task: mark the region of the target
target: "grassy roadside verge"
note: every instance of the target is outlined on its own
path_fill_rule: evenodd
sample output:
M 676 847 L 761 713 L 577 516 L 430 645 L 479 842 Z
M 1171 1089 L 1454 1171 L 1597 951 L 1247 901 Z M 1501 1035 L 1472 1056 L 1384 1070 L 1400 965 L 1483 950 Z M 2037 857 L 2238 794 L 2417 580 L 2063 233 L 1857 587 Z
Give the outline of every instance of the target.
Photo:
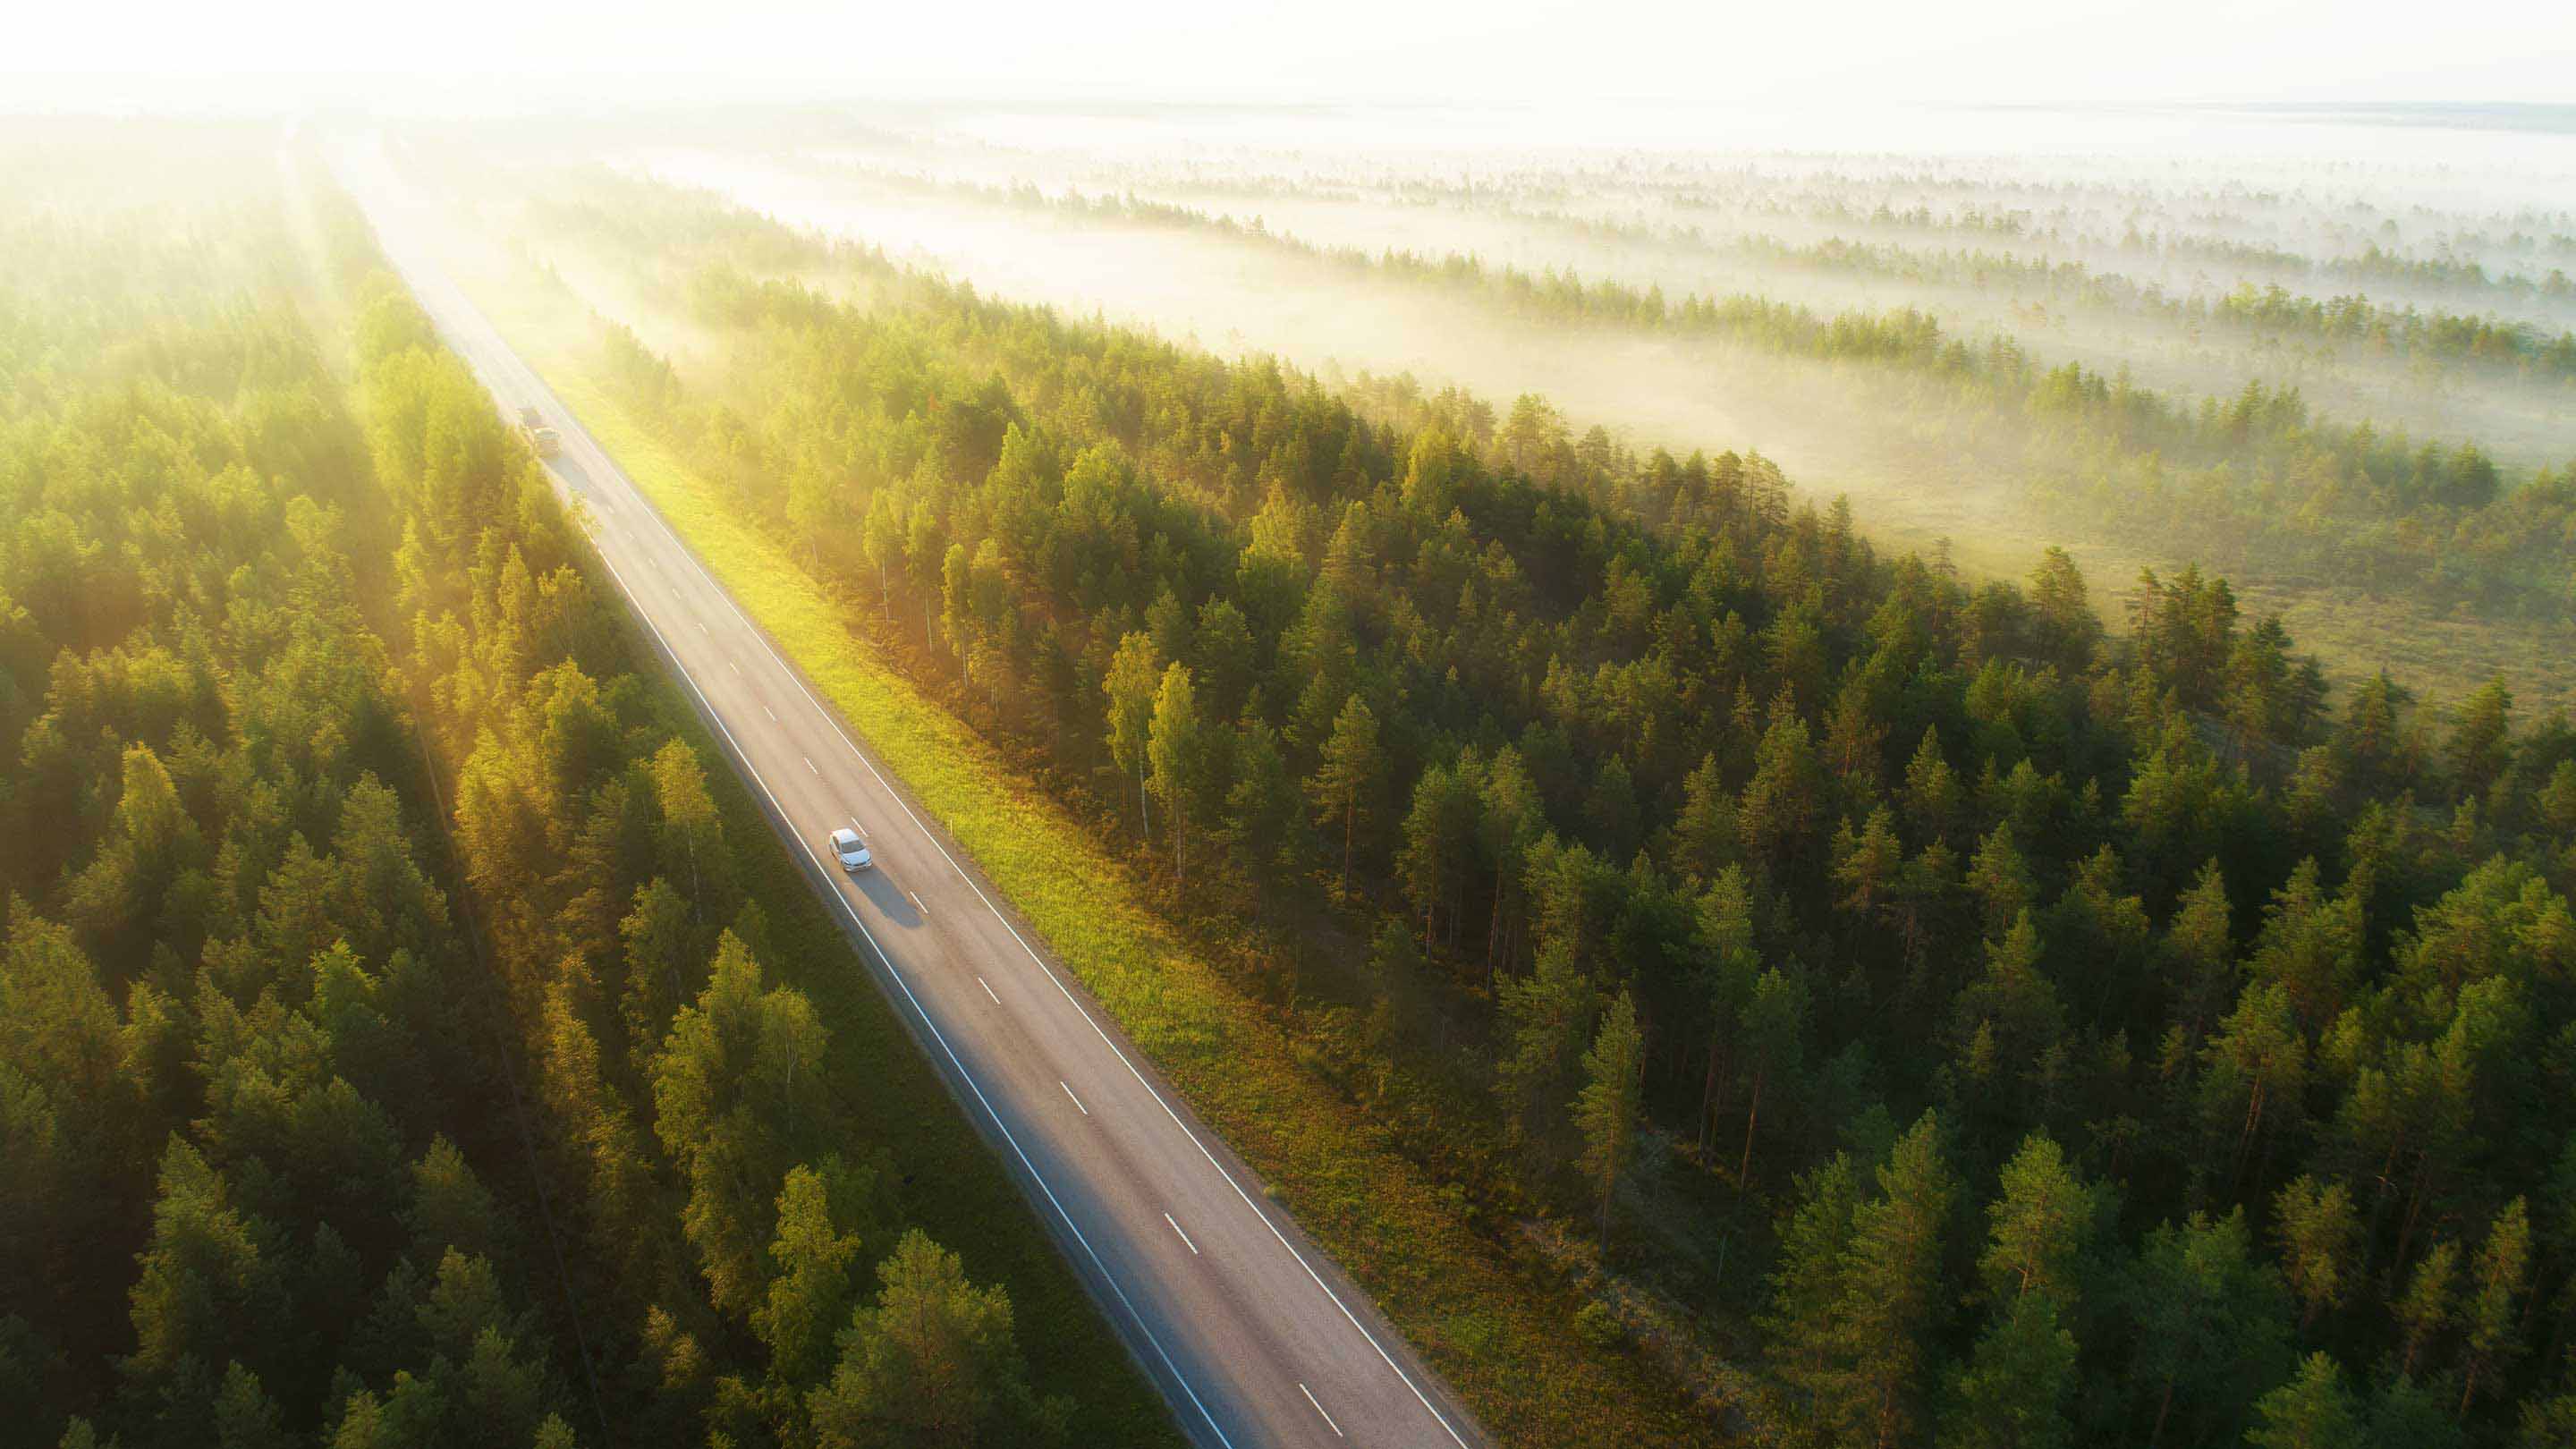
M 1257 1170 L 1308 1232 L 1343 1264 L 1506 1444 L 1685 1443 L 1713 1440 L 1717 1432 L 1624 1354 L 1583 1343 L 1569 1326 L 1579 1301 L 1522 1270 L 1467 1223 L 1460 1201 L 1393 1149 L 1383 1129 L 1297 1063 L 1293 1046 L 1254 1002 L 1147 907 L 1125 864 L 955 717 L 914 687 L 845 622 L 839 608 L 775 543 L 744 523 L 590 376 L 587 321 L 563 306 L 506 285 L 479 289 L 493 322 L 623 466 L 719 580 L 864 737 L 1187 1098 Z

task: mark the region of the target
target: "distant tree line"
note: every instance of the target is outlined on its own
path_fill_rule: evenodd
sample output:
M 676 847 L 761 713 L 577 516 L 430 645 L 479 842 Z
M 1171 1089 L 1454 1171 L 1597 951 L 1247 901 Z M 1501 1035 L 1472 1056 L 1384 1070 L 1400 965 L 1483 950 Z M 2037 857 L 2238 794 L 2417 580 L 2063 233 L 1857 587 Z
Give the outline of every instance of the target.
M 2151 318 L 2178 327 L 2227 326 L 2262 337 L 2358 347 L 2371 356 L 2473 362 L 2554 386 L 2576 381 L 2576 332 L 2550 330 L 2532 322 L 2374 302 L 2365 292 L 2319 298 L 2280 285 L 2245 282 L 2215 296 L 2184 296 L 2076 261 L 1977 249 L 1925 250 L 1839 239 L 1794 246 L 1766 237 L 1743 238 L 1738 248 L 1766 264 L 1854 272 L 1946 286 L 1998 287 L 2014 294 L 2060 294 L 2081 305 Z
M 1325 248 L 1187 208 L 1117 197 L 1051 196 L 1028 189 L 993 193 L 1017 204 L 1166 226 L 1208 229 L 1313 257 L 1353 274 L 1458 292 L 1507 315 L 1550 326 L 1605 325 L 1722 341 L 1841 368 L 1922 437 L 1925 453 L 1986 464 L 2047 522 L 2222 566 L 2408 592 L 2436 610 L 2466 602 L 2496 613 L 2560 620 L 2576 600 L 2576 564 L 2565 541 L 2576 522 L 2576 459 L 2515 478 L 2473 440 L 2442 442 L 2319 417 L 2295 388 L 2251 380 L 2233 396 L 2181 397 L 2076 362 L 2048 365 L 2010 336 L 1958 337 L 1920 307 L 1829 314 L 1755 294 L 1667 296 L 1660 287 L 1585 280 L 1570 270 L 1492 266 L 1471 255 Z M 2357 325 L 2362 311 L 2243 292 L 2217 305 L 2230 316 L 2315 317 L 2319 327 Z M 2455 320 L 2425 326 L 2477 348 L 2476 328 Z M 2540 345 L 2539 357 L 2576 360 L 2564 339 Z
M 1936 218 L 1927 208 L 1870 210 L 1841 205 L 1793 212 L 1799 219 L 1831 221 L 1858 230 L 1968 231 L 1981 243 L 1989 236 L 2031 243 L 2033 250 L 2005 250 L 1990 245 L 1910 246 L 1897 241 L 1835 235 L 1817 241 L 1795 243 L 1759 229 L 1714 235 L 1703 225 L 1654 225 L 1548 208 L 1499 207 L 1514 220 L 1565 231 L 1585 241 L 1626 246 L 1648 254 L 1690 249 L 1728 262 L 1896 279 L 1939 287 L 1991 290 L 2008 297 L 2060 297 L 2075 305 L 2143 317 L 2180 328 L 2229 327 L 2265 340 L 2305 341 L 2319 347 L 2359 347 L 2367 356 L 2468 362 L 2553 387 L 2576 380 L 2576 334 L 2526 319 L 2374 301 L 2365 290 L 2321 296 L 2271 280 L 2238 282 L 2232 289 L 2182 291 L 2049 252 L 2049 248 L 2112 244 L 2110 239 L 2066 238 L 2028 225 L 2028 213 L 1988 213 L 1972 207 Z M 2368 244 L 2356 256 L 2318 262 L 2294 253 L 2278 252 L 2264 271 L 2325 272 L 2399 286 L 2424 270 Z M 1133 196 L 1096 196 L 1086 204 L 1103 215 L 1175 225 L 1207 224 L 1208 213 Z M 2552 301 L 2576 299 L 2576 289 L 2563 270 L 2553 270 L 2527 296 Z M 1453 188 L 1427 203 L 1403 186 L 1397 195 L 1413 202 L 1498 210 L 1492 199 L 1470 198 Z M 1012 187 L 1003 193 L 1017 206 L 1045 206 L 1057 203 L 1033 186 Z M 1266 188 L 1255 193 L 1310 199 L 1332 193 L 1316 186 Z M 1774 213 L 1789 212 L 1779 201 L 1754 209 L 1744 219 L 1758 227 Z M 2121 249 L 2135 251 L 2145 244 L 2132 233 Z M 1263 228 L 1215 215 L 1214 224 Z

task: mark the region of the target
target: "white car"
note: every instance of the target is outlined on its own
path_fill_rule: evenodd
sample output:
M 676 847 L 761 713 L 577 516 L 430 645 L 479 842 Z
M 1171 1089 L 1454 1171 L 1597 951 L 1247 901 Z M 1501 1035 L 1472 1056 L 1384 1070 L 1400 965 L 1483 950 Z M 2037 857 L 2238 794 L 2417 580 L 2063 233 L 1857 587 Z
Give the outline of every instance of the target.
M 855 873 L 869 869 L 872 864 L 872 855 L 862 839 L 853 829 L 836 829 L 830 837 L 830 844 L 842 868 L 846 871 Z

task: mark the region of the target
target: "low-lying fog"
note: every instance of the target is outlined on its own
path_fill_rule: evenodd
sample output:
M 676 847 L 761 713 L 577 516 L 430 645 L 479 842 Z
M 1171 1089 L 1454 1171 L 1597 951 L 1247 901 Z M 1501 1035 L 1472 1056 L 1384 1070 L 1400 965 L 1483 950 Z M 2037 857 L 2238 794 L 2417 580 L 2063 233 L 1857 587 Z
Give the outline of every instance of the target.
M 1366 200 L 1312 199 L 1291 194 L 1264 196 L 1230 215 L 1262 218 L 1270 231 L 1327 247 L 1475 253 L 1490 264 L 1573 270 L 1588 279 L 1661 286 L 1668 295 L 1751 293 L 1831 312 L 1921 306 L 1959 336 L 2009 335 L 2044 362 L 2078 361 L 2107 374 L 2127 365 L 2143 384 L 2185 394 L 2233 395 L 2249 381 L 2295 385 L 2327 413 L 2450 442 L 2473 439 L 2508 463 L 2540 467 L 2576 456 L 2563 381 L 2534 386 L 2502 369 L 2463 364 L 2437 370 L 2410 359 L 2375 356 L 2366 344 L 2266 338 L 2234 328 L 2123 315 L 2044 296 L 2025 301 L 2000 284 L 1984 288 L 1755 263 L 1711 249 L 1658 245 L 1539 219 Z M 1084 310 L 1096 307 L 1223 347 L 1240 344 L 1307 359 L 1330 355 L 1349 367 L 1403 367 L 1459 376 L 1422 348 L 1442 346 L 1376 315 L 1418 300 L 1399 288 L 1371 288 L 1365 356 L 1354 357 L 1338 299 L 1280 295 L 1282 276 L 1300 292 L 1347 293 L 1348 275 L 1221 235 L 1137 224 L 1096 224 L 1011 206 L 953 187 L 943 194 L 850 166 L 689 149 L 642 152 L 631 160 L 642 171 L 727 194 L 788 221 L 919 253 L 950 271 Z M 1433 320 L 1444 336 L 1471 325 L 1474 307 L 1441 298 Z M 1139 194 L 1213 211 L 1205 197 L 1139 187 Z M 1285 319 L 1321 303 L 1328 316 Z M 1134 296 L 1137 278 L 1152 278 L 1151 296 Z M 1043 248 L 1025 245 L 1033 227 L 1048 238 Z
M 2365 247 L 2456 256 L 2535 280 L 2576 255 L 2538 255 L 2529 232 L 2569 231 L 2576 188 L 2576 136 L 2517 125 L 2518 111 L 2429 107 L 2380 111 L 1970 108 L 1875 112 L 1612 109 L 1572 115 L 1434 110 L 1158 111 L 1122 116 L 974 112 L 918 118 L 899 130 L 875 130 L 844 149 L 875 164 L 930 168 L 992 184 L 1050 174 L 1100 189 L 1134 185 L 1476 188 L 1489 195 L 1537 194 L 1577 214 L 1618 216 L 1679 207 L 1739 230 L 1730 203 L 1753 206 L 1769 229 L 1803 241 L 1794 213 L 1821 202 L 1838 214 L 1831 230 L 1849 236 L 1844 211 L 2025 213 L 2043 230 L 2116 239 L 2129 231 L 2265 243 L 2314 257 L 2350 256 Z
M 1452 382 L 1498 400 L 1541 391 L 1574 418 L 1607 422 L 1657 442 L 1759 449 L 1823 487 L 1867 488 L 1875 482 L 1862 454 L 1845 446 L 1859 420 L 1836 413 L 1822 368 L 1790 361 L 1730 359 L 1706 345 L 1599 330 L 1569 332 L 1520 324 L 1475 303 L 1391 281 L 1359 280 L 1321 260 L 1243 245 L 1220 235 L 1137 226 L 1102 226 L 1065 216 L 849 184 L 792 165 L 685 152 L 656 154 L 645 168 L 664 179 L 717 191 L 789 224 L 880 246 L 897 258 L 923 261 L 992 293 L 1147 327 L 1227 354 L 1271 353 L 1318 372 L 1412 372 L 1434 388 Z M 1747 373 L 1757 366 L 1817 390 L 1815 404 L 1786 415 L 1754 398 Z
M 1327 377 L 1409 371 L 1432 389 L 1455 382 L 1499 404 L 1526 390 L 1547 395 L 1580 427 L 1603 422 L 1642 445 L 1763 450 L 1817 497 L 1853 493 L 1864 526 L 1905 547 L 1951 537 L 1971 568 L 2019 574 L 2047 541 L 2077 545 L 2099 587 L 2113 595 L 2144 566 L 2182 563 L 2038 525 L 1998 479 L 2030 473 L 2015 423 L 1989 420 L 1958 436 L 1886 405 L 1877 373 L 1614 328 L 1548 327 L 1511 320 L 1469 296 L 1386 279 L 1212 229 L 1087 219 L 895 176 L 889 161 L 916 148 L 883 141 L 828 161 L 783 144 L 773 155 L 727 148 L 651 144 L 589 149 L 631 169 L 720 193 L 790 224 L 874 244 L 1003 296 L 1150 328 L 1227 354 L 1272 353 Z M 2247 377 L 2299 382 L 2321 406 L 2451 441 L 2470 436 L 2514 462 L 2576 457 L 2568 410 L 2524 385 L 2452 386 L 2438 393 L 2369 358 L 2324 365 L 2218 338 L 2196 346 L 2167 329 L 2068 311 L 2035 323 L 2002 299 L 1781 268 L 1729 272 L 1713 252 L 1593 237 L 1549 219 L 1398 202 L 1345 185 L 1336 196 L 1257 192 L 1269 229 L 1323 244 L 1471 252 L 1524 267 L 1573 265 L 1583 273 L 1685 290 L 1752 291 L 1827 308 L 1927 304 L 1967 333 L 2008 326 L 2044 361 L 2079 359 L 2107 370 L 2126 362 L 2148 383 L 2233 393 Z M 2287 607 L 2294 633 L 2348 667 L 2384 663 L 2445 693 L 2497 651 L 2557 649 L 2559 644 L 2504 629 L 2475 647 L 2458 632 L 2494 626 L 2419 615 L 2411 629 L 2388 630 L 2389 600 L 2377 601 L 2369 624 L 2345 618 L 2330 587 L 2278 592 L 2241 578 L 2254 605 Z M 657 347 L 691 353 L 697 342 L 612 267 L 561 248 L 548 259 L 602 310 L 629 318 Z M 1087 152 L 1060 171 L 1031 178 L 1029 151 L 941 143 L 915 174 L 1094 186 L 1105 161 Z M 2563 157 L 2576 147 L 2563 137 L 2518 137 L 2502 150 Z M 2195 170 L 2168 186 L 2174 196 L 2199 195 L 2224 173 Z M 1351 174 L 1321 150 L 1299 156 L 1316 175 Z M 1201 210 L 1229 210 L 1179 185 L 1162 192 Z M 2484 205 L 2528 204 L 2490 177 Z M 1284 164 L 1249 174 L 1281 178 Z

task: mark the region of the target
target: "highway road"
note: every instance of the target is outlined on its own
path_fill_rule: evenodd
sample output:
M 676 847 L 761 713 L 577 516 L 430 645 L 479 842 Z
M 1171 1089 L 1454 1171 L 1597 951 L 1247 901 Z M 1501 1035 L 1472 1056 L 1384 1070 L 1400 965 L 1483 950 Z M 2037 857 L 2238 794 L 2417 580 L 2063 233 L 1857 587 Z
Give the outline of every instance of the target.
M 1262 1195 L 1258 1177 L 1201 1123 L 948 838 L 864 749 L 865 726 L 841 721 L 697 561 L 622 472 L 446 275 L 438 260 L 443 221 L 420 206 L 372 147 L 350 146 L 337 155 L 339 174 L 373 221 L 387 255 L 446 339 L 491 391 L 506 416 L 533 405 L 563 436 L 551 469 L 614 579 L 820 891 L 843 918 L 862 958 L 972 1120 L 998 1152 L 1115 1330 L 1166 1398 L 1182 1431 L 1205 1446 L 1412 1446 L 1464 1449 L 1487 1442 L 1463 1408 L 1347 1277 Z M 877 868 L 853 877 L 839 870 L 824 842 L 843 825 L 865 835 Z

